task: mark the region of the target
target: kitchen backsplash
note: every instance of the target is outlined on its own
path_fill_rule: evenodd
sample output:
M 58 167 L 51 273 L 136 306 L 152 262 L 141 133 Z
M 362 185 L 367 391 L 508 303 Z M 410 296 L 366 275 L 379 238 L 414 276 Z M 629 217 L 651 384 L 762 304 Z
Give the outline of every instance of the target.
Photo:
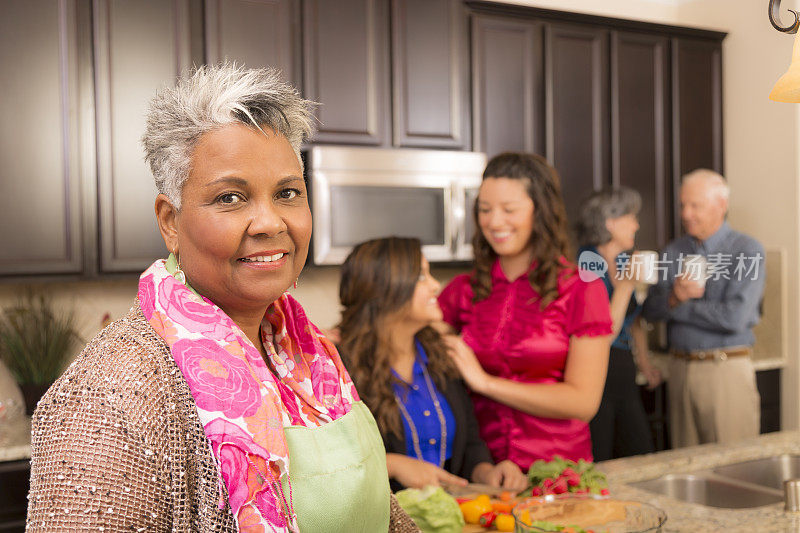
M 73 307 L 77 312 L 77 323 L 83 340 L 88 341 L 101 329 L 104 316 L 108 314 L 110 319 L 114 320 L 125 314 L 131 306 L 137 290 L 137 278 L 133 276 L 129 279 L 121 280 L 91 281 L 37 284 L 0 284 L 0 307 L 15 303 L 28 286 L 44 291 L 52 297 L 56 306 L 64 308 Z M 309 267 L 304 270 L 298 281 L 298 287 L 290 289 L 291 294 L 301 302 L 313 322 L 321 328 L 330 328 L 338 322 L 340 314 L 338 291 L 340 267 Z M 433 274 L 443 285 L 464 269 L 442 268 L 433 268 Z

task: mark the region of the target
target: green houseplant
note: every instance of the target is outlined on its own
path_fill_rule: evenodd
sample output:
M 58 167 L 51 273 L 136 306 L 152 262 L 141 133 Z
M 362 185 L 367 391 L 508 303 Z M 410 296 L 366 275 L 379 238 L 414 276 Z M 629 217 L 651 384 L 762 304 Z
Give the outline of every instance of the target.
M 27 292 L 16 304 L 8 306 L 0 310 L 0 357 L 20 386 L 25 399 L 27 414 L 32 414 L 38 401 L 51 384 L 61 375 L 67 359 L 80 338 L 75 327 L 75 314 L 73 310 L 55 310 L 50 299 L 44 295 Z

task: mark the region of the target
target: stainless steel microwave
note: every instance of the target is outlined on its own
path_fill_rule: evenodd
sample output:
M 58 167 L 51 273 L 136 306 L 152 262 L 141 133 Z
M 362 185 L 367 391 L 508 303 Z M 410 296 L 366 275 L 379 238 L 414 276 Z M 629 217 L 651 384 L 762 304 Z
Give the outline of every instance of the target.
M 475 230 L 472 215 L 472 210 L 486 162 L 484 153 L 412 149 L 391 149 L 335 146 L 315 146 L 308 152 L 307 163 L 311 189 L 311 206 L 314 224 L 313 237 L 313 262 L 318 265 L 341 264 L 355 244 L 370 239 L 393 235 L 419 238 L 423 245 L 423 253 L 429 260 L 442 262 L 470 260 L 472 256 L 471 238 Z

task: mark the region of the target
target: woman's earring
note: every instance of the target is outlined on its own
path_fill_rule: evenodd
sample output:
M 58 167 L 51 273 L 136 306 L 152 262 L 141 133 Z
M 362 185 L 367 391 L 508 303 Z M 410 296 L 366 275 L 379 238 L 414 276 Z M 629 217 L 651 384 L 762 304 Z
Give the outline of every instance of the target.
M 293 288 L 295 288 L 296 289 L 298 285 L 298 279 L 297 277 L 293 284 Z
M 185 274 L 181 268 L 179 257 L 177 250 L 175 253 L 177 265 L 177 268 L 174 274 L 175 279 L 179 281 L 182 284 L 186 285 L 186 278 Z

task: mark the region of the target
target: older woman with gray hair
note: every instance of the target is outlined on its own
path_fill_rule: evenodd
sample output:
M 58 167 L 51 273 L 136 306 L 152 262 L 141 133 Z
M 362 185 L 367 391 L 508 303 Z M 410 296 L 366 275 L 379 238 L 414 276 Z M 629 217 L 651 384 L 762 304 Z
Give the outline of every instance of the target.
M 649 361 L 646 335 L 640 314 L 642 308 L 634 297 L 635 279 L 621 274 L 634 247 L 635 235 L 639 228 L 638 215 L 641 205 L 640 195 L 634 190 L 622 187 L 595 193 L 585 200 L 580 210 L 581 216 L 578 226 L 578 239 L 581 246 L 579 264 L 586 258 L 602 259 L 608 270 L 596 273 L 602 277 L 609 294 L 614 335 L 610 353 L 607 377 L 600 406 L 590 425 L 594 459 L 598 461 L 650 452 L 654 450 L 650 429 L 635 380 L 637 366 L 646 378 L 650 387 L 655 387 L 661 380 L 659 372 Z
M 334 346 L 311 324 L 299 303 L 286 293 L 305 264 L 311 230 L 311 219 L 299 148 L 312 131 L 311 103 L 304 100 L 272 70 L 248 70 L 224 65 L 203 68 L 158 93 L 150 105 L 143 145 L 159 191 L 155 204 L 157 221 L 170 257 L 155 261 L 140 277 L 137 297 L 129 313 L 102 330 L 42 399 L 33 418 L 32 463 L 28 531 L 164 531 L 333 532 L 418 531 L 390 494 L 384 451 L 375 420 L 360 400 Z

